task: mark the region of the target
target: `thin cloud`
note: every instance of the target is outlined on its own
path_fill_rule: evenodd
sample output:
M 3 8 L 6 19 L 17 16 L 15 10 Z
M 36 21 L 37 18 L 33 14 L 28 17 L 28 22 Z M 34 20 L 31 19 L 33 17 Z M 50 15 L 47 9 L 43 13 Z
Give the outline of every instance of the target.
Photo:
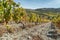
M 27 8 L 34 8 L 32 9 L 39 8 L 56 8 L 60 7 L 60 0 L 16 0 L 17 3 L 19 1 L 21 3 L 22 7 Z

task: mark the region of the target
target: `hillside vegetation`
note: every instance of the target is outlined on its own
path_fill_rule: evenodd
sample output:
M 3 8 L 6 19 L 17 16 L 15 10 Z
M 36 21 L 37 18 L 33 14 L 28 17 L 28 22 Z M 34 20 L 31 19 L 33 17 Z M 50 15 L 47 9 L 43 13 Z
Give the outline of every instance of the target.
M 42 23 L 46 23 L 46 22 L 53 22 L 56 25 L 56 27 L 59 27 L 60 28 L 60 8 L 56 8 L 55 10 L 54 8 L 42 8 L 42 9 L 25 9 L 20 6 L 22 4 L 14 2 L 14 0 L 0 0 L 0 24 L 4 26 L 2 26 L 3 28 L 0 28 L 0 33 L 1 35 L 6 32 L 12 33 L 17 30 L 16 29 L 18 30 L 21 30 L 24 29 L 24 28 L 29 27 L 29 28 Z M 19 26 L 21 22 L 21 25 L 23 25 L 23 26 Z M 14 26 L 11 26 L 11 25 L 16 24 Z M 19 26 L 19 27 L 17 28 L 17 26 Z M 11 24 L 10 26 L 9 24 Z M 18 25 L 16 26 L 16 25 Z M 15 27 L 16 26 L 16 28 Z
M 26 9 L 27 13 L 30 14 L 32 12 L 37 14 L 40 15 L 41 20 L 44 22 L 45 20 L 48 21 L 48 20 L 53 22 L 57 27 L 60 27 L 60 8 L 40 8 L 36 9 Z

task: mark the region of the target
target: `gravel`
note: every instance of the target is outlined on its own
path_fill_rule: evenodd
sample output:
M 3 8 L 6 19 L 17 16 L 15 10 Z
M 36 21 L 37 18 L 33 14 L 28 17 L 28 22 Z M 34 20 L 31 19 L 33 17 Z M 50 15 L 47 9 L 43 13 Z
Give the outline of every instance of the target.
M 46 23 L 32 27 L 33 28 L 28 28 L 27 30 L 25 29 L 19 32 L 13 34 L 5 33 L 1 38 L 0 36 L 0 40 L 56 40 L 51 38 L 50 38 L 46 36 L 48 31 L 52 29 L 50 29 L 51 23 L 51 22 L 47 23 Z

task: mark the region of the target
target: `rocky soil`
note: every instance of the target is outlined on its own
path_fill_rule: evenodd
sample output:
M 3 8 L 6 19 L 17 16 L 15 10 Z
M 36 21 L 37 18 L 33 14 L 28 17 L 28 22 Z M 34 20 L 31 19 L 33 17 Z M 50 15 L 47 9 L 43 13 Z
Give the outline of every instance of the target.
M 48 31 L 52 29 L 50 29 L 51 25 L 51 22 L 47 22 L 49 23 L 40 24 L 42 25 L 37 25 L 31 28 L 27 28 L 22 30 L 23 31 L 16 32 L 13 34 L 8 33 L 4 33 L 4 34 L 1 38 L 0 36 L 0 40 L 56 40 L 58 39 L 53 39 L 49 37 L 46 36 Z M 59 38 L 58 40 L 60 40 Z

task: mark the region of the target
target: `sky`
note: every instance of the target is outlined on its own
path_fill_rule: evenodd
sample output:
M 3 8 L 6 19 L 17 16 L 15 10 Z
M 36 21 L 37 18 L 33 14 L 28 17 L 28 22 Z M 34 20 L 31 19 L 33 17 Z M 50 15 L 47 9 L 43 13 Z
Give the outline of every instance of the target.
M 13 0 L 18 3 L 19 2 L 20 2 L 22 7 L 25 8 L 31 9 L 42 8 L 60 8 L 60 0 Z

